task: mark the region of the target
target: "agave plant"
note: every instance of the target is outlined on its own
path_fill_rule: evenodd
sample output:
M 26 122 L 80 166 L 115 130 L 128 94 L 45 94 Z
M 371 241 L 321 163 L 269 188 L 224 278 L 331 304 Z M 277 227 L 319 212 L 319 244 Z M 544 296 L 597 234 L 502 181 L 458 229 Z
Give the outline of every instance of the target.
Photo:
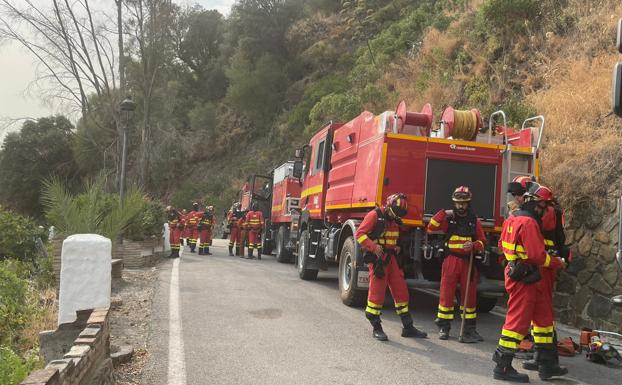
M 90 233 L 99 234 L 111 239 L 117 239 L 131 224 L 140 219 L 139 215 L 144 209 L 145 205 L 142 192 L 136 186 L 131 186 L 125 195 L 122 206 L 120 206 L 118 195 L 105 192 L 105 180 L 102 176 L 84 183 L 83 192 L 77 195 L 73 195 L 68 191 L 63 182 L 56 178 L 45 181 L 41 199 L 49 223 L 54 226 L 61 237 L 79 233 Z

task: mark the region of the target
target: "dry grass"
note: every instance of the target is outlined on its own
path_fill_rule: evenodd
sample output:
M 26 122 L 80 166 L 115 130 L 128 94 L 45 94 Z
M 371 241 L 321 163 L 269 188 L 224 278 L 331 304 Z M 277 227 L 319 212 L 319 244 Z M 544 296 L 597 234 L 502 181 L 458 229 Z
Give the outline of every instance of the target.
M 57 325 L 57 300 L 56 289 L 52 288 L 48 288 L 40 292 L 35 289 L 31 292 L 32 297 L 31 301 L 36 302 L 38 306 L 29 319 L 25 327 L 20 334 L 19 347 L 21 351 L 27 351 L 35 347 L 39 346 L 39 332 L 46 330 L 54 330 Z
M 550 82 L 550 88 L 530 96 L 529 101 L 547 118 L 547 127 L 545 137 L 545 147 L 542 153 L 542 170 L 545 183 L 549 184 L 567 208 L 572 209 L 579 203 L 586 200 L 604 198 L 607 192 L 618 186 L 621 178 L 622 153 L 619 149 L 621 141 L 622 121 L 613 116 L 606 117 L 610 110 L 611 68 L 617 57 L 610 54 L 605 54 L 593 60 L 583 58 L 567 63 L 566 70 Z

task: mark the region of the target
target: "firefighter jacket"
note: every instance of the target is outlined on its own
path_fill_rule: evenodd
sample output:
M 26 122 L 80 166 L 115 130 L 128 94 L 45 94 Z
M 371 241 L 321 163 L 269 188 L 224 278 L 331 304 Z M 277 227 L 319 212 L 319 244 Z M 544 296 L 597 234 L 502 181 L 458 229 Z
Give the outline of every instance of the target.
M 556 257 L 552 257 L 545 249 L 544 240 L 538 221 L 529 213 L 521 210 L 512 215 L 504 222 L 501 235 L 498 246 L 502 250 L 507 261 L 519 261 L 534 265 L 556 269 L 562 267 L 562 263 L 560 259 Z
M 431 219 L 427 228 L 428 232 L 439 231 L 446 233 L 446 246 L 447 255 L 455 255 L 460 257 L 469 256 L 471 252 L 464 249 L 464 244 L 468 241 L 472 241 L 474 252 L 479 252 L 484 250 L 486 239 L 480 220 L 469 210 L 466 216 L 462 217 L 456 215 L 448 217 L 445 210 L 439 210 Z
M 188 213 L 187 218 L 186 225 L 192 229 L 196 229 L 198 224 L 201 219 L 202 215 L 203 217 L 203 212 L 199 211 L 190 211 L 192 212 Z
M 172 210 L 167 213 L 167 219 L 169 226 L 169 228 L 173 228 L 180 227 L 182 222 L 181 218 L 181 214 L 176 210 Z
M 212 229 L 214 224 L 214 217 L 213 213 L 207 212 L 203 212 L 198 224 L 198 228 L 202 230 L 208 230 L 208 231 Z
M 262 230 L 264 225 L 264 220 L 262 212 L 258 211 L 249 211 L 246 215 L 245 220 L 247 229 L 254 230 Z
M 368 212 L 355 232 L 355 238 L 365 252 L 374 252 L 376 245 L 380 245 L 385 250 L 392 250 L 396 249 L 399 236 L 399 225 L 394 221 L 385 217 L 384 208 L 377 208 Z

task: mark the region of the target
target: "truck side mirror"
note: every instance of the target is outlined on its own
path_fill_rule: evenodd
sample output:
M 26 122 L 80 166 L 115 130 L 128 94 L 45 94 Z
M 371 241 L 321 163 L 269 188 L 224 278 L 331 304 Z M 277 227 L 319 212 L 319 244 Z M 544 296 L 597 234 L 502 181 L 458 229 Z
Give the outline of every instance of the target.
M 618 22 L 617 42 L 617 46 L 616 44 L 617 49 L 621 54 L 622 52 L 622 18 L 620 18 Z
M 292 174 L 294 177 L 295 178 L 299 179 L 302 177 L 303 171 L 303 162 L 300 160 L 296 160 L 293 167 Z
M 622 117 L 622 62 L 618 62 L 614 67 L 612 87 L 612 110 L 617 116 Z

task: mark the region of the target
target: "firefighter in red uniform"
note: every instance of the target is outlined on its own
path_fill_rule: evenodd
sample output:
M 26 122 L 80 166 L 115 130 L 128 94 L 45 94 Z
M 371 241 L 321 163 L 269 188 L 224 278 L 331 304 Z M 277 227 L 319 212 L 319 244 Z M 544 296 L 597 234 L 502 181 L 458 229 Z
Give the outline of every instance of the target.
M 572 257 L 570 250 L 565 244 L 566 240 L 564 225 L 563 213 L 560 206 L 555 203 L 552 192 L 546 187 L 533 184 L 531 188 L 535 194 L 542 197 L 543 201 L 547 202 L 547 206 L 542 218 L 542 225 L 541 229 L 544 239 L 545 249 L 549 255 L 561 257 L 567 265 L 571 261 Z M 553 298 L 553 293 L 557 270 L 549 267 L 548 268 L 540 267 L 541 280 L 537 283 L 542 301 L 546 303 L 542 306 L 550 313 L 550 317 L 554 319 Z M 557 338 L 554 324 L 552 330 L 544 329 L 532 325 L 532 335 L 535 343 L 537 341 L 548 342 L 552 331 L 553 345 L 557 346 Z M 529 370 L 538 370 L 541 360 L 541 350 L 536 346 L 534 360 L 523 361 L 523 368 Z M 554 357 L 556 364 L 560 363 L 556 349 Z
M 189 243 L 191 253 L 194 253 L 197 245 L 198 233 L 198 224 L 204 213 L 200 211 L 200 205 L 196 202 L 192 202 L 193 209 L 187 216 L 186 224 L 186 228 L 188 228 L 188 245 Z
M 398 266 L 397 256 L 400 251 L 398 244 L 400 219 L 407 214 L 407 199 L 404 194 L 400 193 L 389 196 L 384 207 L 368 212 L 354 235 L 365 253 L 364 261 L 368 263 L 369 273 L 369 286 L 367 307 L 365 313 L 373 328 L 373 337 L 381 341 L 389 340 L 382 328 L 380 316 L 382 311 L 387 285 L 395 302 L 396 313 L 400 316 L 403 326 L 402 337 L 411 337 L 424 338 L 428 335 L 413 326 L 413 320 L 408 308 L 409 300 L 409 292 L 404 277 L 404 271 Z
M 181 237 L 180 244 L 184 246 L 184 239 L 186 245 L 189 245 L 189 237 L 188 233 L 189 231 L 189 227 L 187 227 L 187 221 L 189 217 L 188 215 L 188 211 L 186 209 L 182 209 L 180 216 L 180 221 Z
M 466 296 L 465 326 L 464 333 L 460 342 L 473 343 L 484 340 L 476 330 L 476 307 L 477 285 L 479 277 L 478 270 L 474 265 L 471 274 L 471 280 L 468 294 L 466 291 L 469 262 L 472 253 L 478 253 L 484 250 L 486 238 L 480 221 L 472 211 L 470 205 L 472 194 L 468 187 L 462 186 L 456 188 L 452 195 L 454 210 L 440 210 L 432 217 L 428 226 L 428 231 L 440 231 L 446 233 L 445 256 L 442 266 L 438 312 L 435 322 L 439 329 L 439 338 L 446 341 L 449 337 L 449 333 L 454 315 L 454 302 L 456 286 L 460 282 L 461 297 L 460 302 L 461 316 L 463 313 Z
M 169 228 L 169 241 L 171 249 L 171 253 L 168 258 L 178 258 L 180 249 L 181 229 L 181 214 L 171 206 L 167 206 L 165 210 L 167 217 L 168 224 Z
M 558 269 L 564 267 L 565 263 L 558 257 L 548 254 L 544 245 L 544 239 L 540 229 L 540 220 L 548 204 L 539 190 L 532 185 L 525 195 L 520 210 L 516 212 L 504 222 L 498 247 L 503 251 L 507 264 L 505 268 L 505 287 L 508 294 L 507 311 L 499 342 L 492 360 L 497 363 L 492 375 L 496 379 L 518 382 L 529 382 L 529 377 L 516 371 L 512 366 L 512 361 L 520 343 L 527 333 L 532 322 L 538 338 L 534 342 L 540 356 L 538 370 L 541 380 L 566 374 L 568 370 L 559 366 L 556 361 L 557 348 L 553 343 L 553 318 L 542 295 L 540 285 L 536 284 L 540 279 L 540 267 Z
M 248 233 L 248 259 L 254 259 L 253 253 L 256 248 L 258 251 L 257 259 L 261 261 L 262 243 L 262 232 L 264 224 L 264 220 L 263 215 L 261 211 L 259 211 L 257 203 L 253 201 L 250 211 L 246 215 L 245 220 Z
M 199 232 L 199 236 L 200 242 L 198 249 L 198 255 L 212 255 L 209 249 L 212 243 L 212 234 L 213 226 L 215 221 L 214 216 L 214 210 L 213 206 L 207 206 L 200 219 L 197 227 Z
M 238 221 L 240 217 L 240 209 L 239 211 L 240 203 L 236 201 L 227 215 L 227 221 L 230 231 L 229 240 L 230 238 L 229 247 L 229 256 L 233 256 L 233 248 L 237 242 L 236 255 L 240 255 L 238 251 L 240 247 L 241 237 L 241 230 L 239 226 Z

